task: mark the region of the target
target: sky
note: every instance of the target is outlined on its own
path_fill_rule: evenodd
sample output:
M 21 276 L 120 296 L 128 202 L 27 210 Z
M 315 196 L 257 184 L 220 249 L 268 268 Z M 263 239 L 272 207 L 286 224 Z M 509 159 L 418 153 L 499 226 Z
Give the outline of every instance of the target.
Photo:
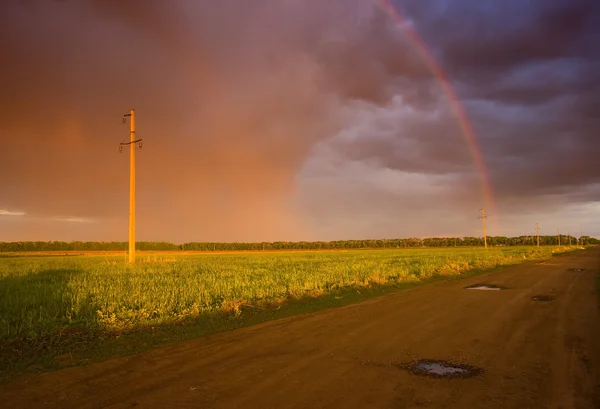
M 128 128 L 120 119 L 133 107 L 136 111 L 136 135 L 145 142 L 137 153 L 137 239 L 151 241 L 288 241 L 483 235 L 478 209 L 486 208 L 488 235 L 511 236 L 534 234 L 538 222 L 541 234 L 600 235 L 600 3 L 593 0 L 480 0 L 390 0 L 394 14 L 379 0 L 173 0 L 11 0 L 0 2 L 0 44 L 3 56 L 0 72 L 0 241 L 39 240 L 127 241 L 128 233 L 129 155 L 118 151 L 119 143 L 129 140 Z M 463 110 L 476 140 L 476 147 L 465 133 L 456 109 Z M 448 83 L 442 85 L 436 71 L 443 72 Z M 480 155 L 485 168 L 477 166 L 476 155 Z M 485 185 L 494 197 L 485 197 Z M 416 44 L 417 36 L 427 51 Z

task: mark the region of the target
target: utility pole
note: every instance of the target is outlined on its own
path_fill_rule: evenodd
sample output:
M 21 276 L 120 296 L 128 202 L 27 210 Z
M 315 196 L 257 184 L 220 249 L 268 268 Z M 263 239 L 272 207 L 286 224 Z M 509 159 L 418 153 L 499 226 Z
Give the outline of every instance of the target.
M 135 190 L 136 192 L 135 183 L 135 153 L 136 143 L 139 143 L 140 150 L 142 147 L 142 139 L 136 139 L 135 122 L 135 110 L 131 108 L 130 113 L 124 115 L 122 119 L 122 123 L 126 123 L 128 117 L 130 117 L 130 138 L 129 142 L 121 142 L 119 146 L 119 151 L 122 152 L 123 146 L 129 145 L 130 155 L 130 198 L 129 202 L 130 206 L 129 211 L 129 244 L 128 261 L 130 264 L 135 262 Z
M 536 221 L 536 227 L 537 243 L 537 247 L 541 246 L 540 245 L 539 230 L 539 225 Z
M 561 244 L 560 235 L 559 229 L 557 229 L 558 247 L 559 246 L 560 248 Z
M 571 239 L 570 232 L 568 233 L 569 241 L 569 246 L 571 246 Z
M 487 217 L 484 212 L 484 208 L 481 208 L 480 210 L 481 214 L 479 218 L 482 220 L 483 232 L 484 243 L 484 247 L 487 248 L 486 226 L 485 220 Z

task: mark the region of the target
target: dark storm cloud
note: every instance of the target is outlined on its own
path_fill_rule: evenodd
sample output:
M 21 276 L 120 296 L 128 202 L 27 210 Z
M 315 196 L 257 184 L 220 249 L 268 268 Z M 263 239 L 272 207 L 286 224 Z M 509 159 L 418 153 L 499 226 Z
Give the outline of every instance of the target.
M 540 2 L 514 1 L 459 2 L 435 1 L 433 7 L 423 4 L 398 2 L 399 6 L 407 5 L 426 41 L 433 46 L 449 76 L 457 87 L 460 96 L 467 101 L 468 112 L 480 139 L 497 196 L 531 196 L 543 194 L 570 194 L 580 197 L 586 187 L 600 182 L 600 167 L 596 166 L 600 152 L 600 145 L 597 141 L 596 131 L 600 125 L 600 46 L 600 3 L 589 0 L 556 0 Z M 590 195 L 589 200 L 598 200 L 597 195 Z
M 370 121 L 368 127 L 362 132 L 357 130 L 356 137 L 350 143 L 342 138 L 337 141 L 332 141 L 333 149 L 351 160 L 363 160 L 372 161 L 385 168 L 407 172 L 414 172 L 434 175 L 467 172 L 473 172 L 472 156 L 466 148 L 464 138 L 456 124 L 456 120 L 451 113 L 436 113 L 436 107 L 431 110 L 417 110 L 415 105 L 402 101 L 397 109 L 390 109 L 392 115 Z M 410 107 L 407 113 L 406 107 Z
M 513 26 L 509 21 L 514 18 L 516 13 L 522 14 L 523 10 L 516 9 L 505 15 L 496 12 L 503 6 L 497 3 L 483 16 L 479 14 L 469 16 L 478 22 L 475 27 L 479 31 L 470 33 L 473 37 L 465 36 L 453 39 L 445 48 L 444 53 L 446 60 L 458 66 L 467 67 L 473 64 L 485 70 L 506 69 L 514 66 L 542 60 L 550 60 L 576 56 L 587 49 L 584 38 L 597 10 L 592 1 L 569 1 L 555 2 L 549 1 L 533 10 L 527 10 L 527 6 L 523 6 L 525 15 L 517 18 L 520 22 Z M 490 35 L 486 35 L 488 31 L 483 26 L 490 23 L 494 19 L 493 25 L 497 27 Z M 486 34 L 477 36 L 482 31 Z
M 0 174 L 11 175 L 0 184 L 0 210 L 50 220 L 42 226 L 29 221 L 29 236 L 44 229 L 52 236 L 64 220 L 94 220 L 86 229 L 109 238 L 126 233 L 116 227 L 127 212 L 127 155 L 116 154 L 117 144 L 127 137 L 127 128 L 119 124 L 120 116 L 133 106 L 138 112 L 138 131 L 147 145 L 138 157 L 139 237 L 180 241 L 196 239 L 225 240 L 291 239 L 309 237 L 312 227 L 327 223 L 333 236 L 337 227 L 365 216 L 360 228 L 339 229 L 356 235 L 366 232 L 386 235 L 387 222 L 402 206 L 413 219 L 435 213 L 436 197 L 446 195 L 449 214 L 464 203 L 478 205 L 477 170 L 448 98 L 403 29 L 373 1 L 202 1 L 32 0 L 0 3 L 0 46 L 4 52 L 0 75 L 3 96 L 0 101 Z M 599 88 L 598 5 L 594 1 L 504 1 L 461 2 L 436 0 L 427 2 L 399 1 L 395 4 L 426 41 L 462 100 L 479 138 L 498 197 L 529 198 L 538 194 L 562 194 L 574 201 L 597 200 L 600 167 L 592 167 L 599 153 L 593 130 L 598 129 Z M 397 222 L 408 231 L 418 231 L 422 226 L 405 218 Z M 18 222 L 10 222 L 14 233 L 20 228 Z M 76 230 L 63 230 L 66 237 Z

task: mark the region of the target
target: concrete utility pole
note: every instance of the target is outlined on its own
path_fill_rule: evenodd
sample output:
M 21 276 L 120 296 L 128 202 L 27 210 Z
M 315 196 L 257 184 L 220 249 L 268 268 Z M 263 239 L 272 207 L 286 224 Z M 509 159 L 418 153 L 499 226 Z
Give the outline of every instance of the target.
M 558 244 L 559 248 L 561 245 L 561 241 L 559 229 L 557 229 Z
M 540 245 L 539 232 L 539 225 L 536 221 L 536 227 L 537 243 L 537 247 L 541 246 Z
M 125 114 L 121 122 L 126 123 L 128 117 L 130 117 L 130 138 L 129 142 L 121 142 L 119 146 L 119 151 L 122 152 L 123 146 L 129 145 L 130 149 L 130 193 L 129 226 L 129 242 L 128 263 L 135 263 L 135 190 L 136 192 L 135 183 L 135 144 L 138 143 L 141 150 L 142 146 L 142 139 L 136 139 L 135 122 L 135 110 L 131 109 L 129 114 Z
M 484 245 L 486 249 L 487 247 L 486 226 L 485 220 L 487 217 L 484 212 L 484 208 L 481 208 L 480 210 L 481 214 L 479 218 L 482 220 L 483 231 Z

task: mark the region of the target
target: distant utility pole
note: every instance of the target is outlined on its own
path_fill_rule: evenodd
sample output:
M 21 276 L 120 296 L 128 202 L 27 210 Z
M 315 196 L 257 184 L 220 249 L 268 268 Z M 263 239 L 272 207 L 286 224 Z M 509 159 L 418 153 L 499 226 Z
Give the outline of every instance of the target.
M 487 247 L 486 226 L 485 220 L 487 217 L 484 212 L 484 208 L 481 208 L 480 210 L 481 214 L 479 218 L 482 220 L 483 231 L 484 245 L 486 249 Z
M 537 243 L 537 247 L 541 246 L 540 245 L 539 230 L 539 225 L 536 221 L 536 227 Z
M 569 241 L 569 246 L 571 246 L 571 239 L 570 232 L 568 233 Z
M 121 142 L 119 146 L 119 151 L 122 152 L 124 146 L 129 145 L 130 149 L 130 198 L 129 221 L 129 242 L 128 263 L 135 263 L 135 144 L 138 143 L 141 150 L 142 146 L 142 139 L 136 139 L 135 122 L 135 110 L 131 108 L 130 113 L 124 115 L 121 122 L 126 123 L 128 117 L 130 117 L 130 138 L 129 142 Z
M 561 246 L 561 242 L 559 229 L 557 229 L 558 244 L 559 248 Z

